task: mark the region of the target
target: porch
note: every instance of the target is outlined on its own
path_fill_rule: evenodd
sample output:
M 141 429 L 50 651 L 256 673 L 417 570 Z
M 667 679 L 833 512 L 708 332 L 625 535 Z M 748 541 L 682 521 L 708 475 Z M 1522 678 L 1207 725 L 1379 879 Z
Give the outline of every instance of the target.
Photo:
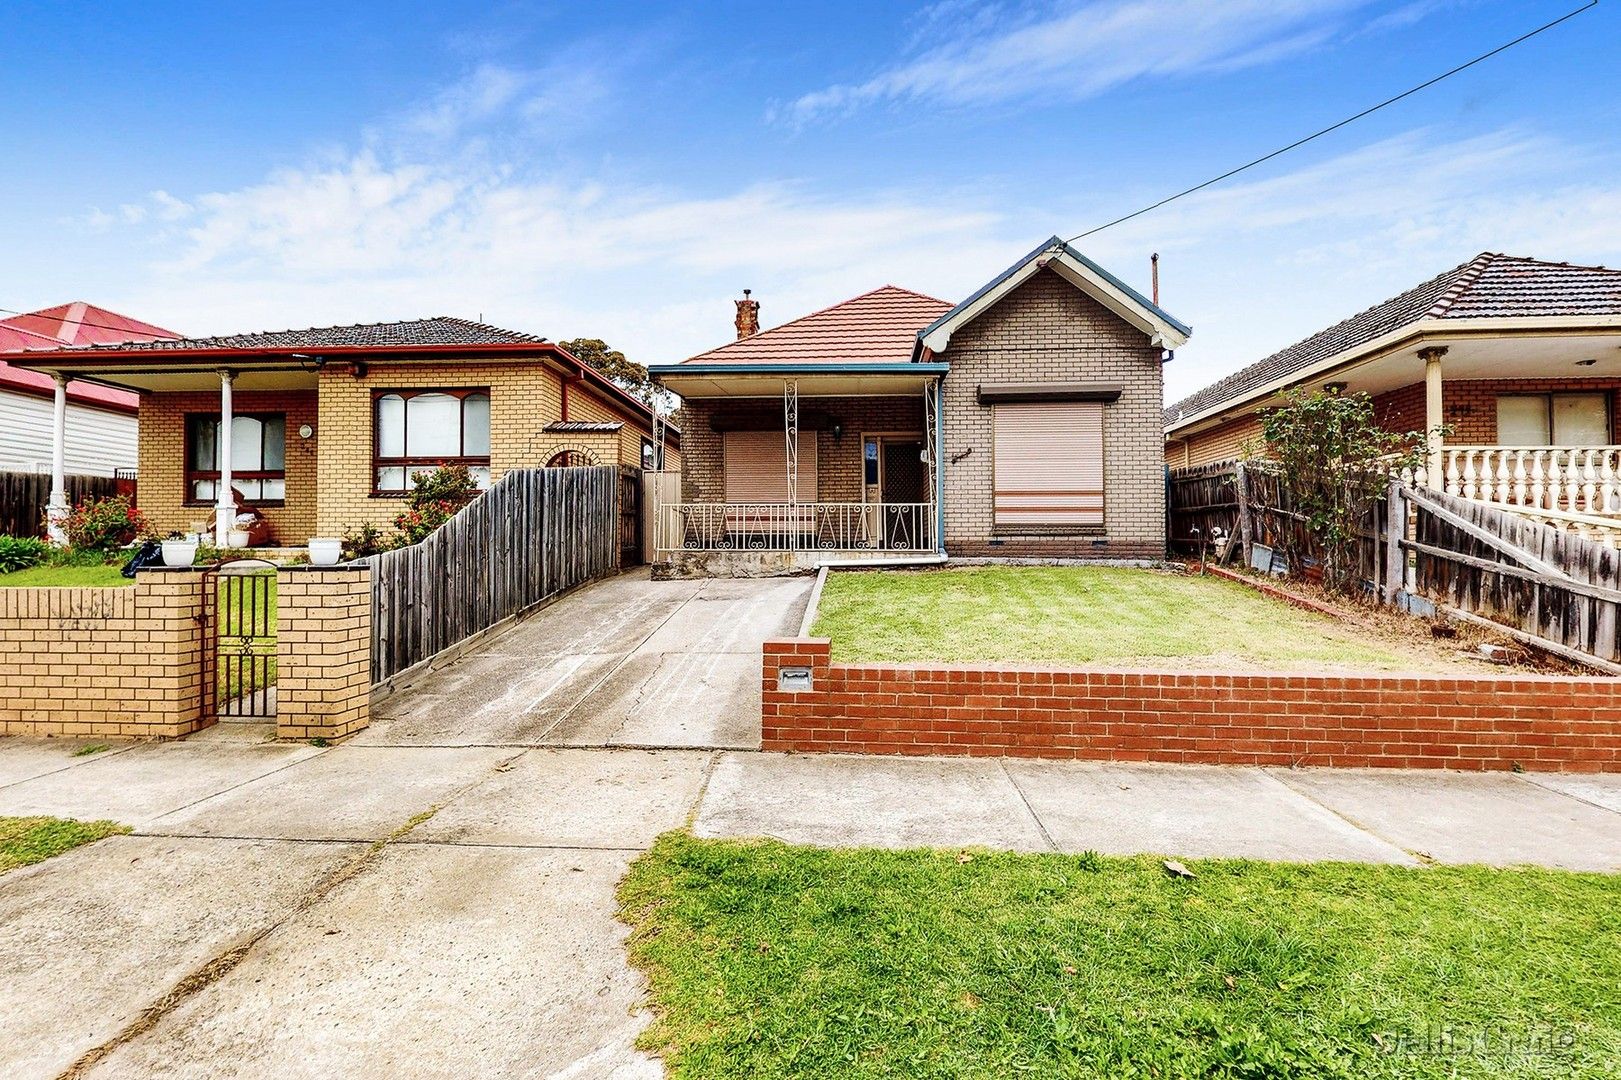
M 941 551 L 939 369 L 944 365 L 892 364 L 817 364 L 814 371 L 777 365 L 681 365 L 658 372 L 662 383 L 683 397 L 684 462 L 680 490 L 653 501 L 655 556 L 658 561 L 720 553 L 757 554 L 772 564 L 805 570 L 811 562 L 791 556 L 925 557 Z

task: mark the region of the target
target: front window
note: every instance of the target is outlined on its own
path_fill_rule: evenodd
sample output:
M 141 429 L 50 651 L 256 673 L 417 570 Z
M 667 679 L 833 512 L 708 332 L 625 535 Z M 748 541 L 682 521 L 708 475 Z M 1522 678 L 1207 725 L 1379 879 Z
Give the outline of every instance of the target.
M 488 488 L 490 477 L 490 397 L 487 389 L 467 390 L 393 391 L 377 394 L 374 400 L 374 490 L 381 494 L 402 494 L 410 491 L 416 476 L 450 464 L 465 465 L 480 488 Z
M 1566 446 L 1585 447 L 1609 445 L 1611 440 L 1609 394 L 1602 392 L 1592 393 L 1558 393 L 1501 395 L 1497 400 L 1497 444 L 1504 446 Z
M 1104 523 L 1104 406 L 1100 402 L 997 403 L 994 407 L 993 484 L 994 528 L 1005 532 L 1100 529 Z
M 229 440 L 233 487 L 247 503 L 280 504 L 285 499 L 285 414 L 237 414 L 232 417 Z M 215 414 L 191 414 L 186 417 L 186 503 L 193 505 L 211 505 L 218 502 L 221 474 L 221 416 Z

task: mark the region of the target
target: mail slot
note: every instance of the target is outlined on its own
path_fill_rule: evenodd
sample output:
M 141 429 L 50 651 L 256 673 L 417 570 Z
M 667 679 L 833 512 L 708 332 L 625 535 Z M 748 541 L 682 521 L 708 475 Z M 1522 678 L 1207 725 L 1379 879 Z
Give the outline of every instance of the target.
M 808 691 L 812 689 L 812 679 L 810 669 L 805 667 L 784 667 L 779 669 L 778 684 L 778 690 L 792 692 Z

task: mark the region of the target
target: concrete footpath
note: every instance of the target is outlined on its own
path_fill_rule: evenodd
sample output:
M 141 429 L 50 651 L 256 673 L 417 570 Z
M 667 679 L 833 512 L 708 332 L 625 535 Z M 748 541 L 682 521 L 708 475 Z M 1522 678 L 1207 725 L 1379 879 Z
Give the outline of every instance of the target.
M 1478 862 L 1621 871 L 1621 778 L 1097 765 L 997 760 L 798 757 L 753 752 L 464 746 L 310 746 L 234 741 L 225 733 L 174 744 L 119 746 L 78 758 L 74 742 L 0 738 L 0 815 L 45 814 L 124 821 L 136 830 L 0 877 L 0 1015 L 6 1016 L 0 1075 L 137 1077 L 520 1076 L 634 1079 L 661 1075 L 660 1064 L 633 1048 L 644 1023 L 641 980 L 626 962 L 612 891 L 627 865 L 663 831 L 689 824 L 702 836 L 770 836 L 806 844 L 963 847 L 1399 863 Z

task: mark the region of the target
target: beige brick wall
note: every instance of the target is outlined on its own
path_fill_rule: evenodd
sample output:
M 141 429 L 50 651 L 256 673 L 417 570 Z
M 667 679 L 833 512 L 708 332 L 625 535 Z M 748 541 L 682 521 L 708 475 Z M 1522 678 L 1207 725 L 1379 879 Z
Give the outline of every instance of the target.
M 939 358 L 952 365 L 944 384 L 946 545 L 949 554 L 968 556 L 1157 557 L 1164 553 L 1164 503 L 1161 351 L 1142 333 L 1049 270 L 1042 270 L 953 336 L 949 349 Z M 1102 535 L 997 536 L 993 524 L 993 425 L 991 408 L 976 402 L 980 382 L 1053 381 L 1118 383 L 1125 386 L 1119 400 L 1104 407 L 1105 523 Z
M 342 738 L 362 729 L 369 724 L 371 613 L 369 567 L 339 568 L 285 567 L 277 571 L 278 667 L 277 704 L 277 733 L 284 738 Z
M 141 573 L 135 585 L 123 588 L 0 588 L 0 734 L 112 738 L 174 738 L 202 727 L 201 691 L 203 575 L 187 570 L 152 570 Z
M 359 376 L 346 365 L 329 365 L 320 375 L 318 432 L 323 440 L 317 475 L 320 500 L 317 528 L 322 535 L 336 536 L 365 522 L 386 528 L 403 508 L 404 496 L 372 496 L 373 391 L 437 388 L 488 388 L 491 396 L 491 460 L 492 482 L 512 468 L 542 468 L 557 449 L 578 444 L 579 436 L 544 432 L 546 426 L 561 419 L 561 377 L 534 360 L 434 365 L 373 363 Z M 647 426 L 617 414 L 577 384 L 570 392 L 570 417 L 577 420 L 614 419 L 624 421 L 633 450 L 622 462 L 640 464 L 639 434 L 647 432 Z
M 923 407 L 920 395 L 901 397 L 865 397 L 801 398 L 801 412 L 825 414 L 828 427 L 835 419 L 843 430 L 837 439 L 831 430 L 816 431 L 818 500 L 826 502 L 878 501 L 876 487 L 864 499 L 862 447 L 865 434 L 923 432 Z M 769 401 L 725 401 L 697 400 L 686 403 L 678 420 L 682 428 L 685 463 L 683 470 L 683 497 L 685 501 L 723 502 L 725 493 L 724 436 L 711 428 L 716 413 L 731 410 L 781 410 L 780 398 Z M 812 433 L 801 432 L 802 441 Z
M 185 464 L 185 416 L 192 413 L 218 414 L 220 401 L 218 392 L 144 393 L 139 416 L 137 503 L 161 532 L 188 531 L 194 522 L 213 522 L 212 505 L 186 505 Z M 317 519 L 316 464 L 320 434 L 315 391 L 235 391 L 232 410 L 237 413 L 283 413 L 286 417 L 286 496 L 283 507 L 263 506 L 261 511 L 272 524 L 277 542 L 297 546 L 309 537 Z M 305 441 L 296 433 L 302 424 L 315 426 L 315 436 Z

